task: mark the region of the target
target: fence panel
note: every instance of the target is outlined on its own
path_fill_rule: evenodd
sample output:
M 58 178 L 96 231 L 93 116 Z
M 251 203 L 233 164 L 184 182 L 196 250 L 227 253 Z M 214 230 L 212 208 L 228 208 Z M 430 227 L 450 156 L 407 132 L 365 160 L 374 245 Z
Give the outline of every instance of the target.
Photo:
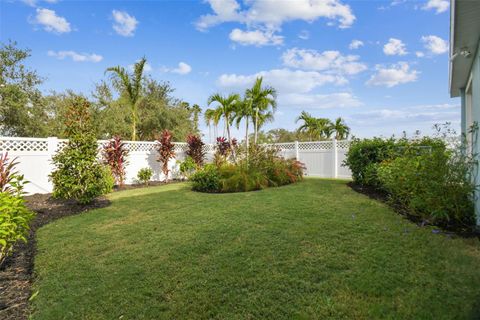
M 52 191 L 52 185 L 48 178 L 53 169 L 52 156 L 66 145 L 69 141 L 53 137 L 49 138 L 30 138 L 0 137 L 0 154 L 8 153 L 10 158 L 17 157 L 18 164 L 16 168 L 30 183 L 25 186 L 25 191 L 30 194 L 39 193 L 48 193 Z M 350 171 L 341 165 L 348 150 L 349 141 L 334 141 L 304 142 L 293 142 L 268 145 L 276 148 L 282 157 L 297 159 L 306 165 L 306 176 L 333 178 L 351 178 Z M 152 180 L 162 181 L 165 177 L 161 171 L 161 167 L 157 159 L 157 142 L 135 141 L 125 141 L 126 146 L 129 151 L 128 162 L 126 169 L 126 183 L 134 183 L 138 172 L 141 168 L 150 167 L 154 173 Z M 186 143 L 175 143 L 176 158 L 169 161 L 170 178 L 179 178 L 179 161 L 185 159 Z M 206 162 L 212 161 L 215 149 L 213 144 L 205 144 Z M 99 147 L 108 141 L 98 140 Z

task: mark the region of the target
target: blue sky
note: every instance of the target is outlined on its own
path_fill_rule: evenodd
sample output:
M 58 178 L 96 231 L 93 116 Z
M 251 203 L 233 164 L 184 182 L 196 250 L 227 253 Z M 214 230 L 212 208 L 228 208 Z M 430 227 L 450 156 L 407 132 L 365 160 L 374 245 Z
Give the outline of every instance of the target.
M 449 0 L 398 0 L 376 1 L 318 0 L 279 0 L 138 1 L 0 0 L 0 40 L 4 42 L 10 39 L 33 51 L 29 64 L 47 79 L 42 87 L 43 91 L 71 89 L 88 94 L 97 82 L 105 78 L 104 69 L 116 65 L 128 66 L 144 55 L 148 58 L 150 76 L 156 79 L 171 81 L 177 97 L 205 108 L 208 96 L 213 93 L 242 92 L 260 74 L 265 82 L 277 88 L 279 105 L 275 120 L 266 129 L 281 127 L 292 129 L 296 128 L 295 119 L 303 109 L 318 117 L 343 117 L 352 128 L 353 134 L 360 137 L 397 134 L 419 130 L 426 134 L 430 133 L 433 124 L 451 121 L 457 128 L 460 117 L 459 100 L 448 98 Z

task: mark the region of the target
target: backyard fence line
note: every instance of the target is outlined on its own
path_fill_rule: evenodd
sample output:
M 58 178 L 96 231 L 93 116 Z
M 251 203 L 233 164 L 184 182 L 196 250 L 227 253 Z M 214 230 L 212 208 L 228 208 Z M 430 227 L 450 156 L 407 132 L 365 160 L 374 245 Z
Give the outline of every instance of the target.
M 15 168 L 30 182 L 25 186 L 25 190 L 28 194 L 39 193 L 50 193 L 53 187 L 48 177 L 55 168 L 51 160 L 53 156 L 67 144 L 69 140 L 54 137 L 44 138 L 0 137 L 0 154 L 8 153 L 10 158 L 17 158 L 18 164 Z M 285 158 L 293 158 L 305 164 L 306 168 L 305 175 L 310 176 L 328 178 L 343 178 L 347 179 L 351 177 L 350 170 L 342 165 L 351 141 L 333 139 L 326 141 L 277 143 L 265 145 L 277 148 L 279 154 Z M 124 141 L 126 147 L 129 151 L 128 162 L 126 168 L 126 183 L 135 183 L 138 171 L 143 168 L 148 167 L 152 169 L 154 173 L 152 180 L 161 181 L 165 179 L 160 164 L 157 160 L 157 151 L 158 143 L 150 141 Z M 170 173 L 168 178 L 179 178 L 179 161 L 185 160 L 185 153 L 188 147 L 187 143 L 181 142 L 174 142 L 176 157 L 169 162 Z M 205 144 L 206 161 L 212 161 L 215 150 L 215 144 Z M 109 140 L 98 140 L 99 148 Z

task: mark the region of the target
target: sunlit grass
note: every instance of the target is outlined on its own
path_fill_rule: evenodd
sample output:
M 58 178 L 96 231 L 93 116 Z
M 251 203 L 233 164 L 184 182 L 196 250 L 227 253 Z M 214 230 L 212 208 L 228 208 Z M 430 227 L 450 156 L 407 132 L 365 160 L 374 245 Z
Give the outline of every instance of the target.
M 460 239 L 432 233 L 432 228 L 419 228 L 395 213 L 383 204 L 356 193 L 347 187 L 344 181 L 310 179 L 298 184 L 255 192 L 228 194 L 205 194 L 192 192 L 185 183 L 125 191 L 110 195 L 112 206 L 56 221 L 38 231 L 38 255 L 35 262 L 37 296 L 33 301 L 34 319 L 321 319 L 329 318 L 372 319 L 469 319 L 480 315 L 480 247 L 478 239 Z

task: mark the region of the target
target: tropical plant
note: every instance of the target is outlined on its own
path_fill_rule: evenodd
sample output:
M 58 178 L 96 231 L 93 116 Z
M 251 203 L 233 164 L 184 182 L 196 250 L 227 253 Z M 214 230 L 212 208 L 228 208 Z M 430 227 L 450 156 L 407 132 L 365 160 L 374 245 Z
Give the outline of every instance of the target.
M 250 99 L 252 108 L 254 115 L 253 121 L 254 123 L 254 139 L 255 145 L 257 142 L 258 132 L 263 124 L 273 119 L 273 114 L 276 109 L 277 104 L 276 103 L 276 90 L 272 87 L 262 87 L 263 77 L 258 77 L 255 82 L 252 88 L 246 90 L 245 94 L 247 102 Z
M 5 260 L 13 251 L 14 245 L 19 241 L 27 242 L 30 221 L 34 218 L 35 214 L 26 207 L 22 196 L 18 194 L 12 194 L 8 192 L 0 192 L 0 268 Z
M 168 168 L 169 161 L 175 157 L 174 145 L 172 142 L 172 133 L 168 130 L 164 130 L 161 135 L 157 141 L 158 145 L 158 151 L 159 155 L 157 161 L 161 163 L 162 167 L 162 171 L 165 176 L 165 181 L 168 181 L 169 167 Z
M 151 179 L 153 175 L 153 170 L 150 168 L 146 167 L 139 170 L 137 174 L 137 179 L 142 183 L 146 185 L 148 185 L 148 184 Z
M 180 162 L 179 170 L 183 177 L 185 178 L 189 178 L 195 171 L 198 167 L 194 160 L 189 156 L 188 156 L 184 159 L 185 160 Z
M 296 120 L 296 122 L 303 121 L 303 123 L 298 129 L 298 131 L 307 134 L 310 138 L 311 141 L 315 139 L 328 139 L 332 134 L 334 129 L 330 120 L 326 118 L 316 118 L 307 112 L 302 111 L 300 115 Z
M 97 161 L 97 153 L 98 149 L 96 137 L 92 127 L 89 102 L 84 97 L 77 97 L 70 106 L 68 112 L 65 125 L 66 129 L 66 135 L 69 139 L 67 145 L 53 157 L 53 163 L 56 169 L 51 173 L 50 178 L 53 183 L 53 198 L 73 199 L 83 204 L 90 202 L 99 196 L 109 192 L 113 189 L 114 180 L 110 169 Z
M 199 105 L 195 104 L 190 108 L 190 109 L 193 114 L 193 116 L 194 132 L 196 132 L 196 134 L 199 130 L 199 114 L 201 113 L 201 109 Z
M 0 192 L 15 194 L 21 194 L 23 189 L 23 184 L 25 183 L 23 180 L 23 175 L 20 175 L 15 169 L 15 167 L 18 163 L 17 158 L 9 159 L 8 152 L 4 154 L 0 154 Z
M 188 147 L 186 151 L 186 155 L 192 158 L 195 163 L 197 167 L 201 167 L 203 165 L 206 153 L 207 152 L 203 149 L 205 145 L 201 139 L 198 135 L 188 135 L 186 140 Z
M 218 124 L 221 118 L 221 116 L 220 109 L 216 110 L 217 109 L 207 109 L 204 114 L 204 116 L 205 122 L 209 129 L 209 134 L 210 142 L 212 141 L 211 138 L 211 126 L 213 123 L 214 131 L 214 137 L 217 137 L 217 130 Z
M 210 96 L 208 100 L 208 105 L 210 105 L 214 102 L 218 102 L 218 106 L 215 110 L 215 114 L 217 118 L 220 114 L 224 119 L 225 125 L 227 133 L 227 137 L 231 146 L 232 144 L 232 139 L 230 131 L 230 126 L 234 118 L 235 110 L 236 110 L 236 106 L 240 101 L 240 96 L 237 94 L 231 94 L 227 96 L 223 96 L 219 94 L 215 94 Z M 236 150 L 232 149 L 232 154 L 235 161 L 235 151 Z
M 136 128 L 138 119 L 137 109 L 140 98 L 141 99 L 143 74 L 144 68 L 147 61 L 145 57 L 144 57 L 134 64 L 133 69 L 133 74 L 131 74 L 123 67 L 119 66 L 107 68 L 106 72 L 110 72 L 112 74 L 114 85 L 120 92 L 122 94 L 126 95 L 130 109 L 132 124 L 132 140 L 135 141 L 137 136 Z
M 119 136 L 115 136 L 109 141 L 103 145 L 102 154 L 104 162 L 110 169 L 115 179 L 115 181 L 119 186 L 123 186 L 126 172 L 125 171 L 127 163 L 128 165 L 127 158 L 129 152 L 125 144 Z
M 331 130 L 335 132 L 335 139 L 338 140 L 342 140 L 347 139 L 350 133 L 350 127 L 348 127 L 344 120 L 340 117 L 338 117 L 331 125 Z

